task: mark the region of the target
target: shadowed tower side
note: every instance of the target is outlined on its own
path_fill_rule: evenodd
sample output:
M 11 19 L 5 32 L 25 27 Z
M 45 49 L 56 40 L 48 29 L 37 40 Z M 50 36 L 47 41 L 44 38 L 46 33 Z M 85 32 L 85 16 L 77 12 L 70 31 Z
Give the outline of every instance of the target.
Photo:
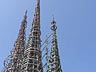
M 42 63 L 41 56 L 42 58 L 41 47 L 41 42 L 40 35 L 41 37 L 40 24 L 40 0 L 37 0 L 37 5 L 35 9 L 35 12 L 32 24 L 32 26 L 28 41 L 27 46 L 24 53 L 24 61 L 23 59 L 24 63 L 24 72 L 43 72 Z
M 27 12 L 26 10 L 23 21 L 22 22 L 21 27 L 19 31 L 18 38 L 16 40 L 14 44 L 14 48 L 12 50 L 10 56 L 9 54 L 7 61 L 6 59 L 4 63 L 5 69 L 4 67 L 4 72 L 20 72 L 22 70 L 22 66 L 23 62 L 22 63 L 24 53 L 25 43 L 26 38 L 25 37 L 26 33 L 25 35 L 25 30 L 27 23 L 26 19 L 27 17 Z
M 50 64 L 50 69 L 46 72 L 62 72 L 61 65 L 60 64 L 60 60 L 58 48 L 57 38 L 56 33 L 57 28 L 56 23 L 54 19 L 54 18 L 53 16 L 53 21 L 51 23 L 52 27 L 51 25 L 52 35 L 52 45 L 50 55 L 50 62 L 49 60 Z

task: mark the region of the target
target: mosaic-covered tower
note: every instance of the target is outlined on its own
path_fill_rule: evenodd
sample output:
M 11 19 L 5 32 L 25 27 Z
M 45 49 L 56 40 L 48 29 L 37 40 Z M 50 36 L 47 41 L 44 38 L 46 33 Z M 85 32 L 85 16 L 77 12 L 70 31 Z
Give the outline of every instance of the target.
M 52 27 L 51 25 L 52 35 L 52 45 L 50 55 L 50 62 L 49 60 L 50 66 L 50 70 L 49 68 L 48 72 L 62 72 L 61 65 L 60 64 L 60 60 L 58 48 L 57 38 L 56 33 L 57 28 L 56 23 L 53 17 L 53 21 L 51 23 Z
M 4 62 L 4 67 L 5 65 L 4 72 L 18 72 L 22 71 L 23 66 L 22 68 L 23 63 L 23 59 L 25 44 L 25 37 L 26 33 L 25 35 L 25 30 L 27 23 L 27 19 L 26 21 L 27 16 L 25 15 L 27 15 L 27 11 L 26 10 L 23 21 L 22 22 L 21 27 L 19 31 L 18 37 L 15 42 L 14 47 L 11 52 L 11 53 L 8 57 Z
M 31 31 L 29 36 L 28 41 L 24 54 L 24 61 L 23 59 L 24 63 L 24 72 L 43 72 L 42 64 L 42 60 L 41 45 L 41 41 L 40 37 L 41 33 L 40 28 L 40 0 L 37 0 L 37 5 L 35 9 L 35 12 L 33 20 L 32 25 Z

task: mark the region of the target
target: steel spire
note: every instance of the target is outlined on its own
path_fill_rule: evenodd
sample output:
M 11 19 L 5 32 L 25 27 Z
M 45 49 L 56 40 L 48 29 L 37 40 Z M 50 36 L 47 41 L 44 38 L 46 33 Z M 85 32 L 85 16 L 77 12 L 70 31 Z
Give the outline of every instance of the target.
M 56 24 L 56 20 L 55 22 L 54 18 L 53 16 L 53 21 L 51 23 L 52 37 L 52 45 L 50 55 L 50 62 L 49 60 L 50 64 L 50 70 L 47 72 L 62 72 L 61 65 L 60 64 L 60 60 L 58 48 L 57 38 L 56 33 L 57 28 Z
M 37 0 L 37 5 L 35 9 L 35 12 L 32 24 L 32 26 L 28 41 L 27 46 L 24 53 L 24 72 L 43 72 L 42 64 L 42 60 L 41 57 L 42 59 L 41 46 L 41 42 L 40 35 L 41 37 L 40 24 L 40 0 Z
M 25 40 L 26 38 L 25 37 L 26 33 L 25 35 L 25 30 L 27 23 L 27 19 L 26 21 L 27 16 L 27 12 L 26 10 L 24 17 L 24 18 L 21 24 L 21 28 L 20 28 L 18 36 L 14 44 L 14 48 L 12 49 L 11 53 L 5 61 L 4 64 L 5 67 L 4 72 L 18 72 L 22 71 L 22 63 L 24 52 L 25 44 Z

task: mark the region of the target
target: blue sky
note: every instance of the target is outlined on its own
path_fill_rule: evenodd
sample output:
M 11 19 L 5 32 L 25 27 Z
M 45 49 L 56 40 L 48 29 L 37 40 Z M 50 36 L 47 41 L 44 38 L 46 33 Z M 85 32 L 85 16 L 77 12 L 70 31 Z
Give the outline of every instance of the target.
M 41 37 L 42 39 L 46 37 L 46 35 L 50 34 L 50 28 L 51 24 L 52 16 L 53 14 L 57 23 L 58 28 L 57 31 L 58 41 L 60 58 L 61 60 L 61 64 L 63 72 L 96 72 L 96 0 L 41 0 L 41 27 L 42 35 Z M 13 47 L 15 39 L 16 40 L 21 23 L 24 13 L 27 8 L 28 11 L 28 18 L 27 35 L 28 37 L 31 26 L 33 16 L 34 12 L 34 8 L 36 3 L 36 0 L 0 0 L 0 72 L 4 64 L 3 63 L 4 59 L 9 55 L 11 50 Z

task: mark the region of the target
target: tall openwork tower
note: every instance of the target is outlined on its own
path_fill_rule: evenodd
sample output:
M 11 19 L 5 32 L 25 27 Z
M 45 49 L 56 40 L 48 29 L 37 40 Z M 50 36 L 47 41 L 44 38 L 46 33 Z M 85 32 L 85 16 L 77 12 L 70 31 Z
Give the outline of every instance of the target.
M 52 45 L 50 55 L 50 59 L 49 64 L 50 62 L 50 66 L 49 70 L 46 71 L 48 72 L 62 72 L 61 66 L 60 63 L 59 53 L 58 49 L 58 45 L 56 33 L 57 28 L 56 23 L 53 17 L 53 21 L 51 23 L 52 27 L 51 25 L 52 35 Z
M 37 0 L 37 4 L 35 10 L 34 18 L 33 19 L 32 26 L 28 41 L 24 54 L 24 60 L 23 58 L 24 64 L 24 72 L 43 72 L 42 63 L 41 56 L 42 58 L 41 49 L 41 41 L 40 37 L 41 33 L 40 28 L 40 0 Z
M 24 53 L 25 43 L 25 39 L 26 41 L 25 34 L 26 36 L 25 31 L 25 30 L 27 23 L 27 19 L 26 21 L 27 16 L 27 12 L 26 10 L 24 17 L 23 21 L 22 21 L 20 30 L 19 31 L 18 37 L 15 42 L 14 44 L 14 48 L 12 49 L 11 53 L 8 57 L 4 62 L 4 67 L 5 65 L 4 72 L 18 72 L 22 71 L 23 66 L 22 68 L 23 60 L 22 62 Z
M 4 62 L 4 71 L 1 72 L 62 72 L 61 66 L 60 63 L 59 53 L 58 49 L 58 45 L 56 33 L 57 28 L 56 24 L 56 20 L 55 22 L 54 17 L 51 23 L 51 28 L 52 32 L 50 36 L 46 37 L 46 38 L 45 42 L 41 45 L 41 37 L 40 39 L 41 34 L 40 25 L 40 0 L 37 0 L 37 2 L 34 15 L 33 19 L 32 26 L 29 37 L 28 36 L 28 41 L 26 45 L 25 39 L 26 41 L 25 27 L 26 29 L 27 19 L 26 21 L 27 17 L 27 10 L 25 13 L 24 18 L 22 22 L 21 27 L 19 31 L 18 37 L 16 41 L 15 42 L 14 47 L 11 52 L 11 53 L 8 57 Z M 46 44 L 46 46 L 42 47 L 42 52 L 41 50 L 41 46 L 45 45 L 43 44 Z M 46 59 L 43 61 L 47 62 L 44 64 L 44 63 L 42 64 L 43 59 Z M 51 42 L 50 41 L 50 37 L 52 37 Z M 49 48 L 50 46 L 51 43 L 51 49 Z M 43 53 L 44 55 L 41 54 Z

